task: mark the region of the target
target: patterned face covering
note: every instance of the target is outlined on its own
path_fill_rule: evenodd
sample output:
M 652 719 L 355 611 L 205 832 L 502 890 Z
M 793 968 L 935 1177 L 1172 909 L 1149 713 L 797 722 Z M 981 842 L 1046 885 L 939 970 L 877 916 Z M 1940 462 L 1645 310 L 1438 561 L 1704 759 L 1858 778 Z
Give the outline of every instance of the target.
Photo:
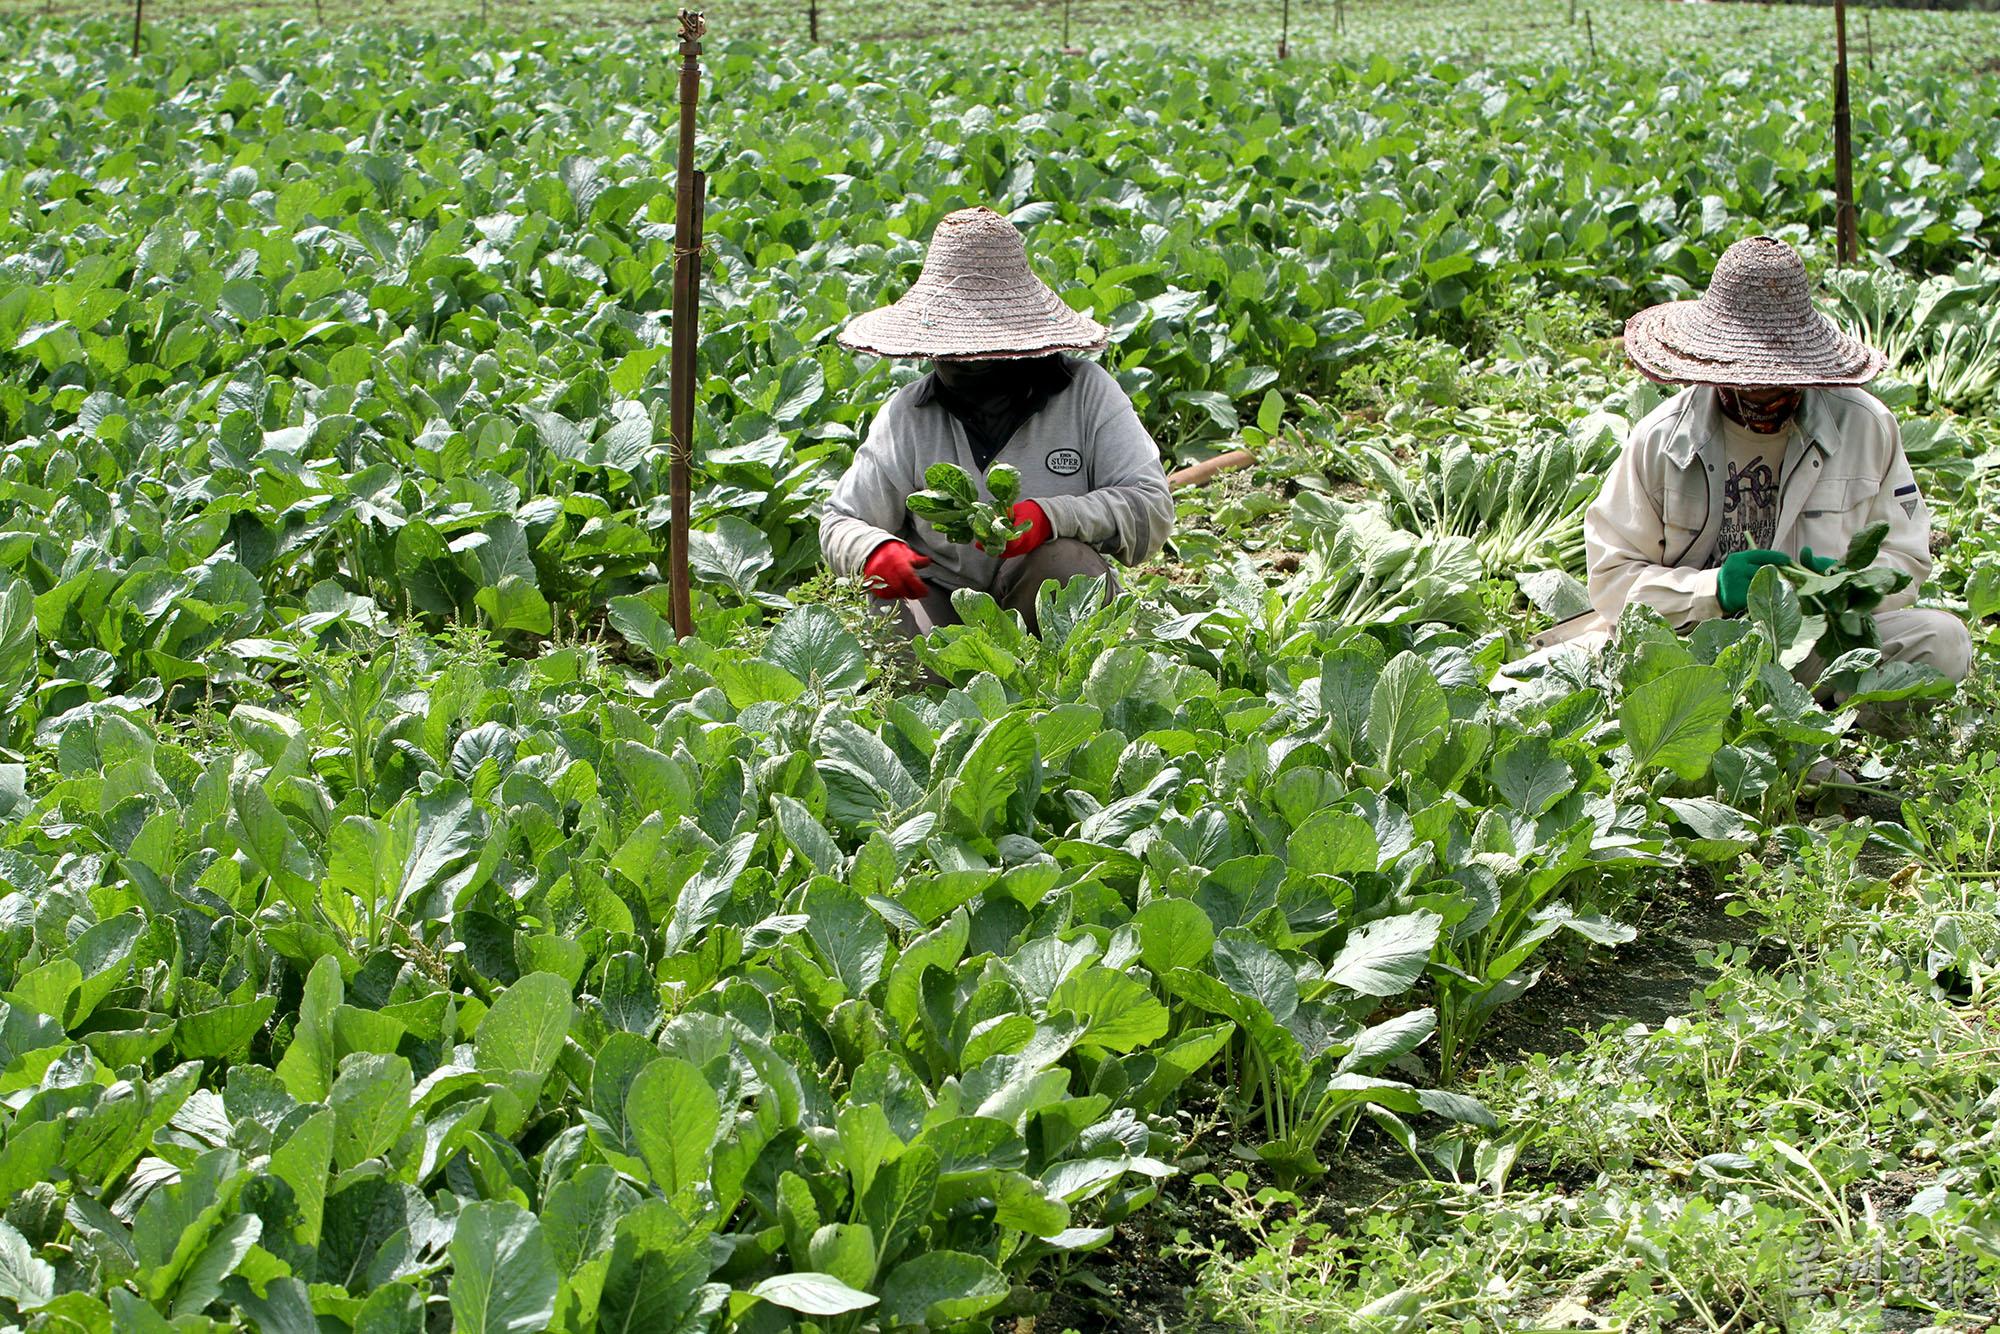
M 1720 405 L 1726 415 L 1750 429 L 1763 434 L 1774 434 L 1783 429 L 1797 411 L 1802 399 L 1802 390 L 1790 387 L 1773 387 L 1737 388 L 1723 387 L 1718 389 Z

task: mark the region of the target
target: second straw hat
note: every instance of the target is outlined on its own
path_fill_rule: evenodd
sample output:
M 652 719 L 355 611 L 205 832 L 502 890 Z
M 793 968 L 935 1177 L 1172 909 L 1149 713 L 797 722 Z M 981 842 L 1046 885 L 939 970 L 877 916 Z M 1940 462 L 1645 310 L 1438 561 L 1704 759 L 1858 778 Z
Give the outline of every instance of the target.
M 1012 221 L 984 207 L 955 211 L 941 220 L 932 238 L 920 277 L 897 302 L 854 318 L 838 338 L 845 348 L 893 357 L 996 359 L 1038 356 L 1061 351 L 1096 351 L 1107 345 L 1108 329 L 1069 306 L 1030 270 L 1022 236 Z
M 1625 351 L 1633 363 L 1654 379 L 1673 383 L 1755 387 L 1819 387 L 1860 385 L 1874 378 L 1885 367 L 1885 355 L 1843 332 L 1813 305 L 1811 283 L 1799 254 L 1780 239 L 1760 235 L 1732 244 L 1717 262 L 1709 287 L 1699 300 L 1670 302 L 1639 311 L 1625 323 Z

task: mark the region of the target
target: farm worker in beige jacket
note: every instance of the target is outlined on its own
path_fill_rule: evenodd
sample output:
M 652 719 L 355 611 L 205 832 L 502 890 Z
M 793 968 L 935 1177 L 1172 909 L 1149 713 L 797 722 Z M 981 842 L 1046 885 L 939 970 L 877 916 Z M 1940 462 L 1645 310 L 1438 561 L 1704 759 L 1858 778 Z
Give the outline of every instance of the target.
M 1861 386 L 1882 370 L 1883 355 L 1841 332 L 1813 307 L 1809 280 L 1799 256 L 1781 240 L 1758 236 L 1728 247 L 1700 301 L 1671 302 L 1636 313 L 1626 324 L 1626 354 L 1650 379 L 1688 385 L 1638 423 L 1585 521 L 1589 592 L 1596 623 L 1571 628 L 1603 635 L 1630 603 L 1647 605 L 1677 627 L 1743 611 L 1750 582 L 1763 565 L 1807 564 L 1822 569 L 1841 557 L 1854 533 L 1879 521 L 1890 527 L 1878 561 L 1911 574 L 1911 583 L 1874 612 L 1885 659 L 1925 663 L 1958 680 L 1969 672 L 1972 650 L 1966 626 L 1951 612 L 1912 606 L 1930 570 L 1930 514 L 1903 450 L 1895 417 Z
M 1064 353 L 1101 350 L 1109 337 L 1103 325 L 1070 308 L 1032 273 L 1020 233 L 1011 221 L 987 208 L 954 211 L 939 223 L 917 283 L 893 305 L 856 317 L 839 336 L 843 346 L 884 356 L 930 358 L 932 371 L 898 391 L 883 408 L 823 512 L 819 537 L 828 566 L 839 576 L 862 575 L 874 596 L 896 607 L 905 633 L 915 636 L 957 621 L 949 596 L 960 587 L 984 590 L 1036 628 L 1035 599 L 1044 582 L 1086 575 L 1112 579 L 1105 555 L 1136 565 L 1159 550 L 1172 529 L 1173 507 L 1158 449 L 1116 381 L 1100 366 Z M 972 477 L 983 501 L 991 502 L 985 471 L 1000 462 L 1021 473 L 1021 492 L 1012 517 L 1030 528 L 999 552 L 953 544 L 906 507 L 911 494 L 925 488 L 924 471 L 936 462 L 954 462 Z

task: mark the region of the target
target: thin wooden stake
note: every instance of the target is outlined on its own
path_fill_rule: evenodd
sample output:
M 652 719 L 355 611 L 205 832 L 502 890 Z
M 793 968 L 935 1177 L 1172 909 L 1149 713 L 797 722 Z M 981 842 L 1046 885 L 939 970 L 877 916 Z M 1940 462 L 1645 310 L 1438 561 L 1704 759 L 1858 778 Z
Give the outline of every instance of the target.
M 818 0 L 809 0 L 809 39 L 812 44 L 817 45 L 820 39 L 819 28 L 819 11 Z
M 1573 28 L 1576 23 L 1576 17 L 1577 13 L 1576 4 L 1576 0 L 1569 0 L 1568 7 L 1568 25 Z
M 1865 59 L 1867 69 L 1872 77 L 1874 71 L 1874 45 L 1872 35 L 1872 11 L 1874 6 L 1871 4 L 1864 7 L 1864 29 L 1866 45 Z
M 1289 13 L 1290 0 L 1283 0 L 1281 24 L 1281 34 L 1277 52 L 1279 60 L 1286 59 L 1288 52 Z
M 670 516 L 669 583 L 670 611 L 677 639 L 692 633 L 689 569 L 694 388 L 698 339 L 696 329 L 701 218 L 701 176 L 694 167 L 696 113 L 700 84 L 700 58 L 705 25 L 701 12 L 681 10 L 679 16 L 681 66 L 679 94 L 679 138 L 676 173 L 675 269 L 670 352 Z
M 140 56 L 144 0 L 135 0 L 134 21 L 131 54 L 135 60 Z
M 1071 0 L 1064 0 L 1063 7 L 1063 31 L 1062 46 L 1066 52 L 1071 46 L 1070 36 L 1071 28 Z
M 1846 37 L 1845 0 L 1834 0 L 1835 37 L 1836 41 L 1834 84 L 1834 142 L 1836 185 L 1836 250 L 1838 262 L 1844 266 L 1855 264 L 1858 258 L 1858 230 L 1853 191 L 1852 166 L 1852 139 Z
M 1584 23 L 1591 62 L 1595 63 L 1597 59 L 1597 53 L 1594 41 L 1594 35 L 1591 14 L 1587 9 L 1584 13 Z

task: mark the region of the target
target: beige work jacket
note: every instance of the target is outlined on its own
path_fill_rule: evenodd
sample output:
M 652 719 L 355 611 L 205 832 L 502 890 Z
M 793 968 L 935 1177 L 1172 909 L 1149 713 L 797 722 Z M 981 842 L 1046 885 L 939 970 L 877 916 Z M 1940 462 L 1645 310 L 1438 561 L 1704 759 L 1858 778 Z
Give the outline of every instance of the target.
M 1676 394 L 1637 424 L 1585 520 L 1588 592 L 1596 614 L 1559 625 L 1540 641 L 1551 644 L 1610 627 L 1629 603 L 1646 604 L 1680 629 L 1723 614 L 1717 598 L 1717 570 L 1710 567 L 1722 516 L 1726 466 L 1718 393 L 1713 387 L 1696 386 Z M 1787 430 L 1773 547 L 1796 558 L 1803 546 L 1820 555 L 1841 556 L 1854 533 L 1880 520 L 1891 528 L 1878 561 L 1911 573 L 1911 584 L 1882 603 L 1884 611 L 1913 603 L 1931 568 L 1929 545 L 1931 517 L 1904 453 L 1894 415 L 1879 401 L 1860 388 L 1805 389 L 1802 405 Z

